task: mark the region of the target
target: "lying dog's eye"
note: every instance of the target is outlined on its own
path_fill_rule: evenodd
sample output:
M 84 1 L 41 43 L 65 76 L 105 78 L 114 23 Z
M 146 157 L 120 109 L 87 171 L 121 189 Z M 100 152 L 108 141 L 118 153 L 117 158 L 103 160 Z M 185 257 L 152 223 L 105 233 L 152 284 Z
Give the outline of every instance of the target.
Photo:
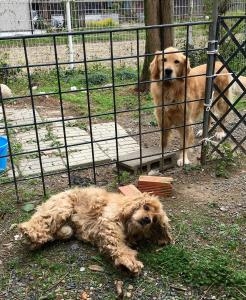
M 179 60 L 175 60 L 174 62 L 175 64 L 179 64 L 181 62 Z
M 149 206 L 145 204 L 144 207 L 143 205 L 144 210 L 149 211 L 150 210 Z

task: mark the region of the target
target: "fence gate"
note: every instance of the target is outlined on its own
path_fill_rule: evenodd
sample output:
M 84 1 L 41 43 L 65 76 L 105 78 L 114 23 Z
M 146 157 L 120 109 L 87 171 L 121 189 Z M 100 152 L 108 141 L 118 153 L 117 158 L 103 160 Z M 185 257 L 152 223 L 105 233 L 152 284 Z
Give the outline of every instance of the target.
M 209 141 L 209 151 L 206 146 L 207 154 L 223 158 L 229 150 L 231 154 L 238 152 L 245 154 L 246 150 L 246 138 L 245 134 L 246 130 L 246 122 L 245 118 L 246 112 L 246 101 L 245 97 L 246 91 L 245 87 L 246 83 L 246 65 L 245 61 L 246 55 L 246 16 L 235 17 L 219 17 L 218 19 L 215 39 L 211 42 L 215 44 L 213 53 L 213 57 L 217 60 L 221 61 L 231 75 L 232 81 L 225 91 L 220 91 L 217 86 L 212 87 L 219 92 L 219 96 L 213 100 L 212 107 L 216 104 L 217 101 L 221 101 L 228 106 L 228 110 L 220 117 L 218 118 L 213 110 L 208 108 L 207 111 L 212 122 L 212 126 L 208 130 L 208 136 L 205 143 Z M 220 127 L 224 131 L 224 135 L 220 141 L 214 141 L 214 131 Z M 230 87 L 234 94 L 229 97 L 225 95 Z M 214 98 L 212 94 L 210 98 Z

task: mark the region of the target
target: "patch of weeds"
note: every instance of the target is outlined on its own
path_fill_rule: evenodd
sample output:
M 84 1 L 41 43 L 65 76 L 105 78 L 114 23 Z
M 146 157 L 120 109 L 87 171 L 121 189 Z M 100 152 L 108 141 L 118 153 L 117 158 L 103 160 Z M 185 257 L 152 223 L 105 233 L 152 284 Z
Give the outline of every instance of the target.
M 15 141 L 11 143 L 11 149 L 13 154 L 17 154 L 22 152 L 22 146 L 21 142 L 17 141 Z
M 16 210 L 15 202 L 13 201 L 14 191 L 12 190 L 7 190 L 7 187 L 3 192 L 3 187 L 1 187 L 1 190 L 2 194 L 0 198 L 0 213 L 4 213 L 2 214 L 9 213 L 14 213 Z
M 116 69 L 115 74 L 116 78 L 120 81 L 127 81 L 125 80 L 136 81 L 137 79 L 137 74 L 136 69 L 134 70 L 135 69 L 125 68 L 118 68 L 120 69 Z
M 232 148 L 230 144 L 228 143 L 223 143 L 220 147 L 219 149 L 222 155 L 222 158 L 217 160 L 215 166 L 215 175 L 218 177 L 230 178 L 230 171 L 232 167 L 236 166 L 236 157 Z
M 75 121 L 69 121 L 66 123 L 66 127 L 77 127 L 83 130 L 86 130 L 88 125 L 87 124 L 86 122 L 79 120 Z
M 246 99 L 241 99 L 236 105 L 235 107 L 239 110 L 245 110 L 246 108 Z
M 198 171 L 202 170 L 202 166 L 201 165 L 197 165 L 187 164 L 189 165 L 184 165 L 183 168 L 185 174 L 188 174 L 189 172 Z
M 173 245 L 164 248 L 157 253 L 153 252 L 149 252 L 141 254 L 142 260 L 152 267 L 162 275 L 167 275 L 173 279 L 182 278 L 183 282 L 197 286 L 222 285 L 222 286 L 233 285 L 242 285 L 246 279 L 246 274 L 242 268 L 241 262 L 239 259 L 235 258 L 233 254 L 227 253 L 221 248 L 213 246 L 209 246 L 197 249 L 190 250 L 180 245 Z
M 99 85 L 106 84 L 108 82 L 109 78 L 109 76 L 103 72 L 99 72 L 98 70 L 98 72 L 90 74 L 89 73 L 87 77 L 88 81 L 88 84 L 91 85 Z
M 108 189 L 111 190 L 116 190 L 119 184 L 121 185 L 125 185 L 131 183 L 135 180 L 135 175 L 127 171 L 120 171 L 118 176 L 115 176 L 115 177 L 110 183 L 108 186 Z

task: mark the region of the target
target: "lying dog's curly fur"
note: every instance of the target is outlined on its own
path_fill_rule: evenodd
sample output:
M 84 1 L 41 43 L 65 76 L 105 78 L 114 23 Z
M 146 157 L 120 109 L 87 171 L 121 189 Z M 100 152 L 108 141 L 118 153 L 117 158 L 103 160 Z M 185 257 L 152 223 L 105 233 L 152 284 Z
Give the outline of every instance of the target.
M 136 257 L 138 252 L 129 247 L 143 239 L 151 240 L 160 245 L 164 245 L 171 242 L 171 236 L 169 230 L 169 221 L 158 198 L 146 193 L 140 196 L 132 197 L 127 197 L 121 194 L 108 192 L 103 189 L 94 187 L 87 188 L 77 188 L 66 191 L 53 196 L 46 202 L 39 206 L 36 212 L 29 221 L 17 225 L 30 244 L 31 249 L 35 249 L 47 242 L 57 239 L 67 239 L 73 236 L 80 240 L 91 243 L 99 248 L 99 250 L 110 256 L 113 260 L 115 265 L 124 267 L 134 274 L 138 274 L 144 266 Z

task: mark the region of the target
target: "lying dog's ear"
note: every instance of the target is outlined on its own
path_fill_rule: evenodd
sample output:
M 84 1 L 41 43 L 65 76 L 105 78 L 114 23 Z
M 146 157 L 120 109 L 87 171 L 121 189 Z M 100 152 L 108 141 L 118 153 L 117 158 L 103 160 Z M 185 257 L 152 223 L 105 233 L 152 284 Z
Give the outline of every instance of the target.
M 139 209 L 142 203 L 142 201 L 138 199 L 130 199 L 127 201 L 125 201 L 124 206 L 121 211 L 120 214 L 121 218 L 125 220 L 128 220 L 133 214 L 137 209 Z
M 149 69 L 151 74 L 151 78 L 152 80 L 156 80 L 160 79 L 160 71 L 158 65 L 158 57 L 159 57 L 161 53 L 160 51 L 156 51 L 155 54 L 154 58 L 150 64 L 150 65 Z
M 170 230 L 169 220 L 164 211 L 163 213 L 155 216 L 153 220 L 152 237 L 155 242 L 159 245 L 166 245 L 171 243 L 172 241 Z

